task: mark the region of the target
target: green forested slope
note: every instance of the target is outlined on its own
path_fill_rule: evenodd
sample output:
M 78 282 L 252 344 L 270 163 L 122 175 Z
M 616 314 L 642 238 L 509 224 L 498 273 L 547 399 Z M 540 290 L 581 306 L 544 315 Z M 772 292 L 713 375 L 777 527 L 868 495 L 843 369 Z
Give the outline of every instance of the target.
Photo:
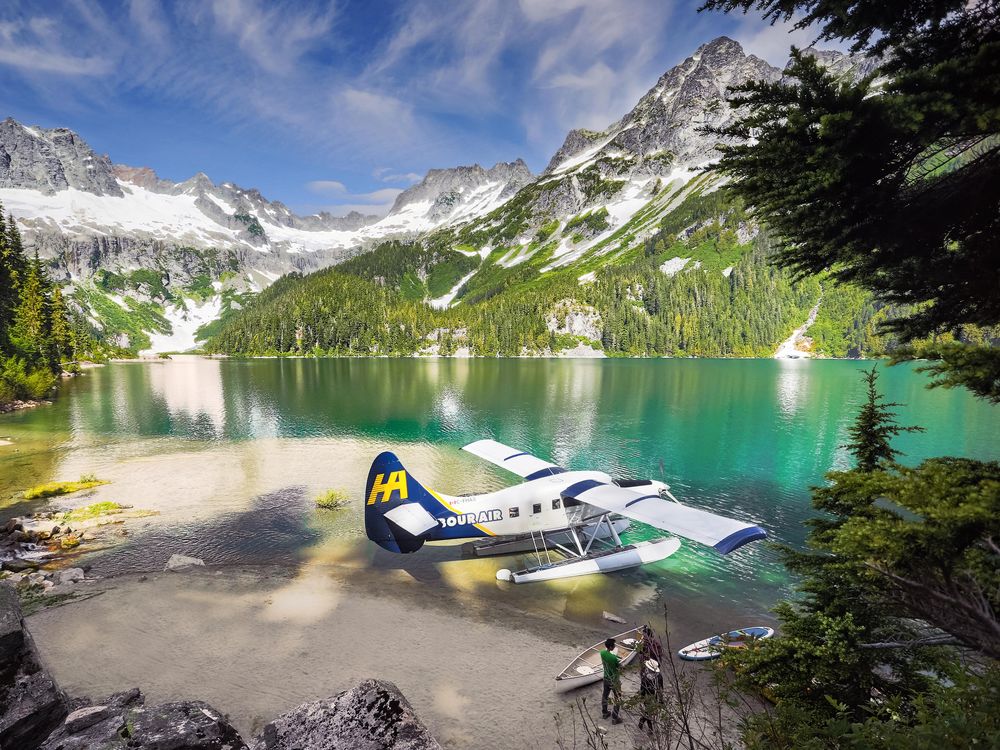
M 418 242 L 389 241 L 336 267 L 305 276 L 286 276 L 217 326 L 208 351 L 241 354 L 453 354 L 460 350 L 479 356 L 513 356 L 550 353 L 586 343 L 610 356 L 768 356 L 805 318 L 822 293 L 819 277 L 797 281 L 768 262 L 773 250 L 765 233 L 759 233 L 740 203 L 698 176 L 679 190 L 654 192 L 648 203 L 620 227 L 607 228 L 607 211 L 585 214 L 562 221 L 529 208 L 538 188 L 528 188 L 495 212 L 464 227 L 440 231 Z M 830 357 L 880 353 L 887 343 L 874 335 L 874 325 L 883 313 L 864 294 L 827 283 L 814 336 L 816 352 Z M 424 301 L 444 295 L 473 270 L 449 310 L 432 310 Z M 661 268 L 665 260 L 689 258 L 683 271 L 666 273 Z M 574 325 L 566 325 L 567 313 L 573 313 Z

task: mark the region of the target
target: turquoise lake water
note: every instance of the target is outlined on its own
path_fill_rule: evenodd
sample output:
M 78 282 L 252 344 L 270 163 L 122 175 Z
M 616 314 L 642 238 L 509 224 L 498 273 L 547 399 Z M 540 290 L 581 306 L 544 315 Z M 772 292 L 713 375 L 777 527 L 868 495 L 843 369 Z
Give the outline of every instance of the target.
M 846 431 L 864 394 L 859 372 L 869 364 L 848 361 L 692 360 L 213 360 L 186 357 L 164 362 L 112 364 L 67 383 L 54 405 L 0 417 L 0 434 L 14 444 L 0 449 L 0 493 L 9 496 L 34 483 L 94 473 L 113 482 L 93 496 L 160 510 L 161 519 L 90 560 L 98 571 L 113 573 L 159 569 L 172 551 L 201 556 L 211 563 L 323 564 L 343 570 L 372 587 L 389 587 L 399 571 L 439 592 L 503 598 L 523 608 L 559 608 L 566 618 L 586 620 L 604 608 L 652 618 L 663 602 L 687 609 L 693 623 L 707 627 L 725 612 L 766 619 L 769 607 L 789 591 L 790 580 L 769 547 L 753 544 L 726 558 L 687 542 L 674 558 L 635 571 L 550 584 L 500 587 L 493 578 L 496 568 L 517 566 L 519 559 L 463 560 L 457 548 L 428 548 L 404 558 L 377 550 L 363 536 L 361 497 L 369 463 L 381 449 L 394 449 L 412 474 L 436 489 L 452 494 L 502 487 L 517 480 L 459 450 L 468 442 L 488 436 L 574 469 L 603 469 L 614 476 L 663 478 L 682 502 L 760 522 L 775 541 L 801 545 L 810 515 L 809 490 L 832 468 L 847 468 Z M 1000 454 L 999 410 L 959 390 L 926 390 L 927 378 L 907 366 L 885 368 L 880 382 L 888 399 L 900 402 L 899 422 L 924 426 L 927 432 L 902 435 L 896 443 L 906 464 L 943 454 L 995 460 Z M 328 487 L 346 490 L 353 506 L 342 514 L 315 510 L 313 497 Z M 0 515 L 24 511 L 29 507 L 15 500 Z M 629 531 L 630 539 L 651 537 L 651 529 Z

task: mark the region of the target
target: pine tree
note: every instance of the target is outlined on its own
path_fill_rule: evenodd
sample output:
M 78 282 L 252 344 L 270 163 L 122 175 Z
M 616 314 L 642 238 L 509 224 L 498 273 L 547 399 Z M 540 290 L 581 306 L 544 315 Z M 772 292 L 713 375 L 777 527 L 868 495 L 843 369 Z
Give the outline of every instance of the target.
M 75 337 L 68 310 L 59 285 L 55 285 L 52 289 L 50 315 L 50 339 L 57 361 L 66 361 L 72 359 L 75 353 Z
M 859 471 L 873 472 L 887 464 L 891 464 L 901 452 L 892 447 L 890 439 L 904 432 L 923 432 L 923 428 L 915 426 L 901 426 L 895 423 L 893 408 L 902 405 L 894 402 L 886 402 L 878 390 L 878 378 L 877 365 L 873 365 L 872 369 L 864 372 L 863 379 L 866 384 L 866 401 L 849 431 L 852 440 L 845 446 L 856 459 Z
M 49 321 L 48 316 L 48 301 L 46 297 L 46 282 L 43 269 L 36 256 L 35 262 L 30 263 L 19 289 L 19 302 L 15 311 L 12 335 L 15 345 L 27 355 L 33 364 L 38 364 L 47 359 Z
M 17 305 L 17 297 L 12 269 L 9 258 L 9 251 L 8 236 L 3 214 L 3 207 L 0 203 L 0 357 L 9 352 L 10 342 L 10 328 L 13 322 L 14 309 Z
M 8 266 L 10 270 L 14 290 L 19 289 L 25 277 L 30 263 L 24 249 L 22 239 L 13 214 L 8 214 L 6 225 L 7 242 L 5 248 Z

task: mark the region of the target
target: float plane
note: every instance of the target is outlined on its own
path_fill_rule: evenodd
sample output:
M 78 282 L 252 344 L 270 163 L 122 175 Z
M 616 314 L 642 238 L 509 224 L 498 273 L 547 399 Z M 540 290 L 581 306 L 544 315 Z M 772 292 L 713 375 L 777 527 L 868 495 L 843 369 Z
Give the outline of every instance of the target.
M 426 542 L 473 539 L 470 550 L 476 556 L 534 551 L 538 564 L 521 571 L 499 570 L 496 578 L 517 583 L 557 579 L 614 571 L 663 560 L 680 548 L 680 536 L 727 554 L 748 543 L 766 537 L 766 532 L 758 525 L 724 517 L 680 503 L 661 481 L 613 479 L 602 471 L 574 471 L 487 438 L 467 445 L 462 449 L 522 477 L 521 484 L 487 494 L 448 496 L 427 488 L 410 475 L 393 452 L 382 452 L 373 461 L 365 489 L 365 523 L 368 539 L 395 553 L 414 553 Z M 633 520 L 677 535 L 624 545 L 619 536 Z

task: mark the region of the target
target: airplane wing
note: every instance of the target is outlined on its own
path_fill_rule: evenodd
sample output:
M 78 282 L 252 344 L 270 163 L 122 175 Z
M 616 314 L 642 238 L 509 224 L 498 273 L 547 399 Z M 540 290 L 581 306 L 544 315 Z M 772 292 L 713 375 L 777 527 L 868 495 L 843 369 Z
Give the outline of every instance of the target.
M 585 480 L 567 487 L 562 494 L 563 498 L 571 498 L 675 534 L 711 547 L 722 554 L 727 554 L 749 542 L 765 538 L 767 533 L 759 526 L 718 515 L 663 498 L 649 488 L 644 493 L 642 487 L 625 488 L 592 480 Z
M 528 453 L 505 445 L 496 441 L 484 439 L 466 445 L 462 449 L 468 452 L 509 471 L 523 478 L 527 481 L 565 472 L 564 468 L 552 463 L 536 457 Z

